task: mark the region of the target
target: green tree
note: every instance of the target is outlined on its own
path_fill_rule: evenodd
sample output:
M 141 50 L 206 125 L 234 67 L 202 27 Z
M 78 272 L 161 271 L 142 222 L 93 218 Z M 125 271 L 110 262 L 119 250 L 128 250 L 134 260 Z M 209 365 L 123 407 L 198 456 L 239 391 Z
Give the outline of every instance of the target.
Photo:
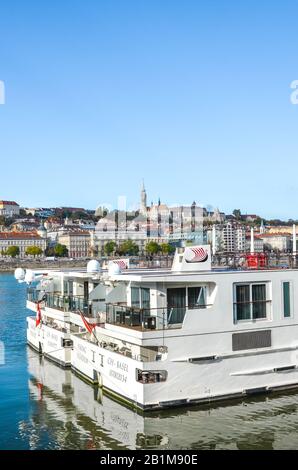
M 22 208 L 20 208 L 19 216 L 22 217 L 26 217 L 27 215 L 26 211 Z
M 55 256 L 60 257 L 67 257 L 68 255 L 68 250 L 66 246 L 61 244 L 57 244 L 54 249 L 54 252 Z
M 175 247 L 174 247 L 168 243 L 162 243 L 160 246 L 162 254 L 164 255 L 168 255 L 173 253 L 175 251 Z
M 15 220 L 15 219 L 10 217 L 0 216 L 0 225 L 4 226 L 8 228 Z
M 54 257 L 55 255 L 55 248 L 52 246 L 48 246 L 45 251 L 45 256 L 50 257 Z
M 20 248 L 17 246 L 11 246 L 9 247 L 8 247 L 6 251 L 6 255 L 11 257 L 14 258 L 20 254 Z
M 239 209 L 235 209 L 233 212 L 233 214 L 237 220 L 240 220 L 241 218 L 241 210 Z
M 43 251 L 40 247 L 36 246 L 28 246 L 26 250 L 26 255 L 30 255 L 35 257 L 38 256 L 42 255 Z
M 70 218 L 73 220 L 78 219 L 83 219 L 81 220 L 88 219 L 90 218 L 90 215 L 85 212 L 81 211 L 76 211 L 70 214 Z
M 115 252 L 116 244 L 114 241 L 110 241 L 106 243 L 104 247 L 104 253 L 108 256 L 112 255 Z
M 160 252 L 161 251 L 161 247 L 160 246 L 157 242 L 151 241 L 147 243 L 145 248 L 146 252 L 150 255 L 154 255 Z
M 138 255 L 139 251 L 139 249 L 138 245 L 131 240 L 127 240 L 120 245 L 117 251 L 119 255 L 127 255 L 134 256 Z

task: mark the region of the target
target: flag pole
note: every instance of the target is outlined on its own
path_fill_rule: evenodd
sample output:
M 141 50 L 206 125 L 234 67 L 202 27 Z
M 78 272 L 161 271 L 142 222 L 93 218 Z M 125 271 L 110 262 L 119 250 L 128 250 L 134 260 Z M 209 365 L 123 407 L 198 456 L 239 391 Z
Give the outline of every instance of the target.
M 92 325 L 87 321 L 83 314 L 81 310 L 79 310 L 79 312 L 81 316 L 85 327 L 90 334 L 94 334 L 93 335 L 97 343 L 97 345 L 99 345 L 99 341 L 94 331 L 95 327 L 96 329 L 96 324 Z

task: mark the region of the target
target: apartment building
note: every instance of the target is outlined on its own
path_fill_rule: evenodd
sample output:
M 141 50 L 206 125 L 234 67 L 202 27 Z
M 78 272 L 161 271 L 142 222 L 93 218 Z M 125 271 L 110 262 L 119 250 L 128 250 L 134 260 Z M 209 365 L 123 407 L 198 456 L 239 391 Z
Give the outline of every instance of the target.
M 8 217 L 12 217 L 17 216 L 20 214 L 20 207 L 16 202 L 12 201 L 8 201 L 0 200 L 0 216 Z
M 68 254 L 70 258 L 84 258 L 89 256 L 90 252 L 90 233 L 86 231 L 70 231 L 59 234 L 57 239 L 58 243 L 66 246 L 68 250 Z
M 26 251 L 28 247 L 35 246 L 41 248 L 44 253 L 47 243 L 46 239 L 41 237 L 35 230 L 31 232 L 0 232 L 0 254 L 5 252 L 9 247 L 14 246 L 18 247 L 20 251 L 19 257 L 23 259 L 26 255 Z

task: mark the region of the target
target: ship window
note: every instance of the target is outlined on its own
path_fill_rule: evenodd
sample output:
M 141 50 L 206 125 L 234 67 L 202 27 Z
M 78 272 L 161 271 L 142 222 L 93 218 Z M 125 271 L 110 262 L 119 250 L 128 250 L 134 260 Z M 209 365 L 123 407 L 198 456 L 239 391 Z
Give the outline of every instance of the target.
M 150 290 L 151 289 L 147 288 L 132 287 L 131 290 L 131 306 L 137 308 L 150 309 Z
M 100 362 L 100 366 L 103 367 L 104 365 L 103 360 L 104 362 L 104 356 L 101 354 L 99 354 Z
M 174 324 L 183 323 L 184 318 L 186 310 L 186 288 L 171 288 L 167 290 L 167 294 L 168 316 L 168 324 Z
M 240 284 L 235 286 L 235 294 L 234 313 L 236 321 L 247 320 L 254 320 L 267 318 L 267 310 L 268 300 L 266 297 L 267 287 L 265 283 L 261 284 L 255 284 Z
M 285 318 L 290 317 L 291 315 L 291 287 L 290 282 L 283 282 L 283 314 Z
M 162 370 L 158 371 L 144 371 L 137 369 L 136 372 L 136 378 L 137 382 L 144 384 L 151 384 L 155 383 L 164 382 L 167 380 L 167 375 L 168 375 L 167 371 Z
M 205 287 L 191 287 L 189 288 L 188 289 L 188 305 L 189 309 L 191 309 L 202 308 L 206 306 L 206 291 Z
M 73 341 L 69 339 L 66 339 L 62 338 L 62 347 L 65 348 L 69 348 L 71 347 L 72 349 L 73 345 Z
M 132 287 L 131 290 L 131 306 L 134 307 L 139 308 L 140 306 L 140 291 L 138 287 Z
M 266 285 L 264 284 L 260 284 L 256 285 L 252 285 L 252 315 L 253 319 L 264 318 L 266 318 Z

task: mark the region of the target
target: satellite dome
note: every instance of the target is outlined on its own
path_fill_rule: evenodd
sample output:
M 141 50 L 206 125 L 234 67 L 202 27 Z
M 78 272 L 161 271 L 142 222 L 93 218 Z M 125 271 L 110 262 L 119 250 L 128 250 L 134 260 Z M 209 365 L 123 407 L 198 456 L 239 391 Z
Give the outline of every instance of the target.
M 122 273 L 120 266 L 116 263 L 112 262 L 109 266 L 108 271 L 109 276 L 118 275 Z
M 27 270 L 26 271 L 25 279 L 24 279 L 27 284 L 28 284 L 32 283 L 35 279 L 35 275 L 33 271 L 29 269 Z
M 17 268 L 14 273 L 15 279 L 19 281 L 23 281 L 25 278 L 25 274 L 26 274 L 24 269 L 22 268 Z
M 97 273 L 101 272 L 101 268 L 100 263 L 96 260 L 92 260 L 88 262 L 87 267 L 87 273 Z

